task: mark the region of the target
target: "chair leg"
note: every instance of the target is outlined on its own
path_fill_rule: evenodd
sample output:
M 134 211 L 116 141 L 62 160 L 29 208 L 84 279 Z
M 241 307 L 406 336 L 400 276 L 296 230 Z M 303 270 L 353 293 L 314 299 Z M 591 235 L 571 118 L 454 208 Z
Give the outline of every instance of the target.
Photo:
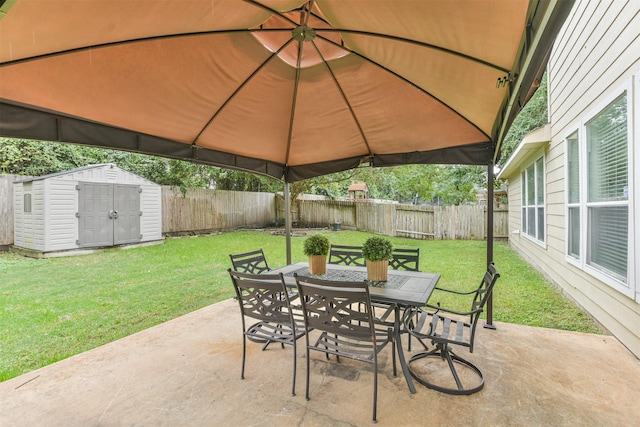
M 244 379 L 245 366 L 246 354 L 246 335 L 243 334 L 243 345 L 242 360 L 241 375 L 241 379 Z
M 296 379 L 297 367 L 297 350 L 295 336 L 295 329 L 293 332 L 293 341 L 292 345 L 293 349 L 293 368 L 292 389 L 292 396 L 295 396 Z
M 397 375 L 396 353 L 396 351 L 394 343 L 391 343 L 392 349 L 392 356 L 393 374 L 395 378 Z
M 377 423 L 377 397 L 378 379 L 378 375 L 377 356 L 373 356 L 375 357 L 374 362 L 374 376 L 373 397 L 373 423 Z
M 309 392 L 310 388 L 309 382 L 310 380 L 310 356 L 308 339 L 307 338 L 306 359 L 306 401 L 310 400 Z

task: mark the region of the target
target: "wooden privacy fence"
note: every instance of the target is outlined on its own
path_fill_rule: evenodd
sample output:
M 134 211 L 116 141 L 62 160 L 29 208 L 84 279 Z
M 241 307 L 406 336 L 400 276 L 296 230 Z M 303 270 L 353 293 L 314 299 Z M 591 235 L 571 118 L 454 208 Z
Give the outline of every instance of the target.
M 15 175 L 0 175 L 0 247 L 12 245 L 14 241 L 14 217 L 13 182 L 28 178 L 30 177 Z
M 372 203 L 353 201 L 313 201 L 305 200 L 296 202 L 297 208 L 292 210 L 298 215 L 295 219 L 302 227 L 325 227 L 337 222 L 344 228 L 393 236 L 421 239 L 456 239 L 460 240 L 471 239 L 482 240 L 486 238 L 487 208 L 481 205 L 447 206 L 443 207 L 406 205 L 386 203 Z M 506 239 L 508 235 L 508 208 L 502 207 L 494 209 L 494 237 Z
M 262 227 L 275 225 L 276 220 L 276 207 L 275 194 L 271 193 L 247 192 L 201 189 L 188 189 L 184 195 L 176 187 L 162 186 L 162 225 L 163 233 L 175 233 L 200 232 L 214 230 L 228 230 L 246 227 Z

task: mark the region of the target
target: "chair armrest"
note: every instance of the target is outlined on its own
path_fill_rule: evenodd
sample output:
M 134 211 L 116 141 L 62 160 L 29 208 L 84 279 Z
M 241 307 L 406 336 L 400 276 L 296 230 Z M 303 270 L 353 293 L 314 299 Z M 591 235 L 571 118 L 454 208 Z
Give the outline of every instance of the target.
M 459 291 L 443 288 L 437 286 L 433 288 L 435 289 L 433 290 L 437 290 L 455 294 L 460 295 L 469 295 L 474 293 L 478 290 L 475 289 L 470 291 L 465 292 Z
M 474 310 L 470 311 L 466 311 L 462 312 L 444 307 L 440 306 L 440 303 L 436 303 L 439 304 L 435 306 L 430 304 L 427 304 L 424 306 L 435 310 L 436 313 L 441 311 L 457 315 L 466 316 L 474 314 L 483 311 L 483 309 L 482 308 L 478 308 Z

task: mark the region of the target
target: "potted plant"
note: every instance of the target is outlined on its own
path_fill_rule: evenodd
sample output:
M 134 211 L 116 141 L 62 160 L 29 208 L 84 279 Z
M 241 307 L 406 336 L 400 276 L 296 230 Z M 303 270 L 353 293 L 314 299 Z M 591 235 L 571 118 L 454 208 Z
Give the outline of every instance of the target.
M 330 245 L 328 238 L 320 234 L 317 234 L 307 237 L 304 242 L 303 249 L 305 255 L 308 256 L 309 268 L 310 274 L 317 275 L 326 273 L 326 260 Z
M 387 281 L 388 264 L 392 257 L 392 245 L 389 240 L 381 237 L 371 237 L 366 240 L 362 247 L 362 253 L 365 259 L 367 270 L 367 276 L 370 281 Z

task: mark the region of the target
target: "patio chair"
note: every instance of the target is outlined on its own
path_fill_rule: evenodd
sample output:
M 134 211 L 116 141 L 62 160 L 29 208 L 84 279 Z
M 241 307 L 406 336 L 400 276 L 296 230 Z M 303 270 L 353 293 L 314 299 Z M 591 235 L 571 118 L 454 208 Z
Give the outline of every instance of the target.
M 415 271 L 419 271 L 419 248 L 394 248 L 392 252 L 392 258 L 389 262 L 389 267 L 395 270 Z M 376 316 L 378 323 L 393 327 L 394 323 L 392 318 L 392 314 L 395 315 L 395 306 L 391 304 L 377 303 L 372 303 L 374 311 L 374 316 Z M 411 335 L 408 336 L 408 351 L 411 351 Z M 406 308 L 404 306 L 399 308 L 402 310 Z M 377 314 L 381 312 L 381 316 Z
M 388 344 L 393 342 L 393 332 L 391 328 L 378 328 L 373 320 L 369 292 L 366 282 L 353 282 L 331 281 L 295 275 L 302 305 L 306 334 L 306 357 L 307 365 L 306 388 L 306 397 L 309 401 L 310 350 L 323 352 L 328 360 L 330 355 L 335 355 L 339 363 L 339 357 L 344 357 L 373 365 L 374 378 L 373 393 L 373 421 L 376 422 L 377 397 L 378 353 Z M 308 333 L 312 329 L 320 330 L 320 336 L 311 345 Z M 396 376 L 395 348 L 392 343 L 393 371 Z
M 353 266 L 365 266 L 365 260 L 363 255 L 361 246 L 357 246 L 337 245 L 331 244 L 329 254 L 329 258 L 328 263 L 331 264 Z
M 262 248 L 257 250 L 244 253 L 234 254 L 229 255 L 233 266 L 233 270 L 246 273 L 255 274 L 263 273 L 271 270 L 268 265 L 267 261 L 262 249 Z
M 270 342 L 280 342 L 283 349 L 285 344 L 293 347 L 292 395 L 295 395 L 296 363 L 296 341 L 306 334 L 302 318 L 291 309 L 290 300 L 282 274 L 262 274 L 258 275 L 234 271 L 228 269 L 235 289 L 241 312 L 243 335 L 243 346 L 241 379 L 244 379 L 246 354 L 246 340 L 265 344 L 263 351 Z M 247 328 L 245 318 L 254 319 L 258 321 Z
M 420 340 L 429 340 L 436 348 L 416 354 L 409 359 L 409 369 L 412 376 L 420 383 L 429 388 L 445 393 L 459 395 L 468 395 L 480 391 L 484 385 L 484 376 L 480 369 L 454 352 L 451 346 L 469 347 L 469 353 L 473 352 L 476 328 L 482 312 L 497 280 L 501 276 L 492 262 L 485 273 L 477 289 L 467 292 L 462 292 L 436 287 L 437 290 L 463 296 L 472 297 L 469 311 L 462 312 L 442 307 L 439 302 L 435 305 L 427 304 L 426 308 L 436 310 L 431 312 L 424 309 L 418 309 L 415 315 L 405 316 L 405 328 L 412 335 Z M 426 379 L 416 372 L 412 365 L 419 360 L 426 358 L 438 358 L 442 361 L 446 360 L 456 385 L 454 389 L 451 380 L 437 383 Z M 465 373 L 464 378 L 468 385 L 463 384 L 460 373 Z M 459 372 L 455 366 L 464 370 Z M 430 372 L 437 372 L 433 368 Z M 447 312 L 449 316 L 442 315 Z
M 398 270 L 415 271 L 419 271 L 419 248 L 394 248 L 392 252 L 392 258 L 389 262 L 389 266 L 393 269 Z

